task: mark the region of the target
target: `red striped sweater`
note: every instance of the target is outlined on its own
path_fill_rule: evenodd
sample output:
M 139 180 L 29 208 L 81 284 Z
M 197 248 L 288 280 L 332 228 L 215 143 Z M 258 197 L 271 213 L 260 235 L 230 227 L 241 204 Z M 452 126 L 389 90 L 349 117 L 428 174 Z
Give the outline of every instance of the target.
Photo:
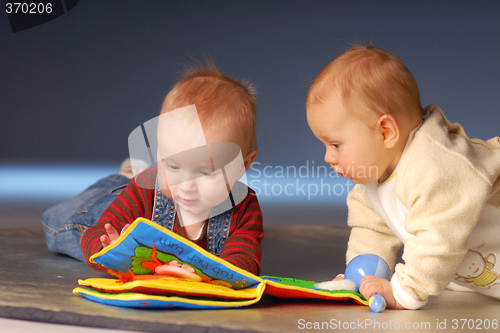
M 102 215 L 96 225 L 87 229 L 82 238 L 81 246 L 86 263 L 94 269 L 102 271 L 103 267 L 89 262 L 90 256 L 101 250 L 100 236 L 106 235 L 104 225 L 109 222 L 119 233 L 125 224 L 133 222 L 136 218 L 141 217 L 151 219 L 155 193 L 154 188 L 156 176 L 156 167 L 141 174 L 137 180 L 132 180 L 129 184 L 106 210 Z M 247 197 L 234 208 L 228 237 L 225 242 L 219 257 L 235 265 L 256 275 L 260 274 L 261 247 L 260 245 L 263 238 L 263 227 L 261 210 L 256 196 L 253 190 L 249 189 Z M 207 245 L 206 238 L 206 222 L 201 236 L 195 243 L 205 249 Z M 186 236 L 176 217 L 173 231 L 182 236 Z

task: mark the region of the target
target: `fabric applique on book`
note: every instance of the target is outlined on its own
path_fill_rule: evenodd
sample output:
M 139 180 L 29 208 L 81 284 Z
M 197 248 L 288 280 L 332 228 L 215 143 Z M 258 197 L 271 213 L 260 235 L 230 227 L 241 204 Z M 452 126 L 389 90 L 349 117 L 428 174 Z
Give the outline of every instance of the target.
M 338 290 L 332 291 L 319 289 L 313 286 L 318 282 L 296 279 L 266 276 L 259 277 L 239 268 L 212 254 L 186 239 L 147 219 L 139 218 L 110 246 L 93 255 L 89 260 L 108 268 L 108 272 L 117 278 L 91 278 L 78 281 L 80 286 L 72 292 L 95 302 L 110 305 L 135 308 L 191 308 L 201 309 L 230 308 L 247 306 L 258 302 L 264 293 L 281 298 L 301 298 L 324 299 L 341 301 L 352 300 L 361 305 L 368 305 L 367 300 L 360 294 L 350 290 Z M 179 267 L 189 267 L 188 271 Z

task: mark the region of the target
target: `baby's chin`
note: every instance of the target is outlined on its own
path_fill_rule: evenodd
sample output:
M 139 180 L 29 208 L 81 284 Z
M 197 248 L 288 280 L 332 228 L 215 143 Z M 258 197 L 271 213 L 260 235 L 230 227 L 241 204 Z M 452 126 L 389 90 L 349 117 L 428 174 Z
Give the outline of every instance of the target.
M 361 179 L 345 177 L 348 178 L 355 184 L 364 185 L 366 185 L 372 183 L 377 182 L 377 179 L 367 179 L 363 178 Z

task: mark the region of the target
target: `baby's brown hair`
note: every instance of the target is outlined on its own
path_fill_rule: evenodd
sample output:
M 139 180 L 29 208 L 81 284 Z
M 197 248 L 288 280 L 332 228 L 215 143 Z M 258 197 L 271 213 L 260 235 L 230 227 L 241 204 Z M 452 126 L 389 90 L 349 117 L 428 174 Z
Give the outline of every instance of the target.
M 364 120 L 371 114 L 366 111 L 371 111 L 378 117 L 384 114 L 391 115 L 397 119 L 401 116 L 421 117 L 422 111 L 418 86 L 413 76 L 401 59 L 380 48 L 373 47 L 355 46 L 344 53 L 334 60 L 323 69 L 313 82 L 309 90 L 306 101 L 306 107 L 315 104 L 321 104 L 334 93 L 338 93 L 345 109 L 352 113 L 356 118 Z
M 246 147 L 241 147 L 243 155 L 253 148 L 257 148 L 256 129 L 256 123 L 257 111 L 254 88 L 247 82 L 240 83 L 218 70 L 212 61 L 207 61 L 207 65 L 198 64 L 186 71 L 182 79 L 176 83 L 164 99 L 161 114 L 190 105 L 195 105 L 200 119 L 205 127 L 215 125 L 225 128 L 240 128 L 246 141 Z

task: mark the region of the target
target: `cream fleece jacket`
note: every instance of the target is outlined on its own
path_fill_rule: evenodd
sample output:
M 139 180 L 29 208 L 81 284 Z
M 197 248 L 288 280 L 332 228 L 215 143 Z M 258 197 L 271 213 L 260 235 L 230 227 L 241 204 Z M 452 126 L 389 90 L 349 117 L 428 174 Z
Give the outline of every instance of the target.
M 431 105 L 427 107 L 422 123 L 399 161 L 395 187 L 397 198 L 407 211 L 404 223 L 405 231 L 412 237 L 405 237 L 403 259 L 405 264 L 398 264 L 395 268 L 395 274 L 391 282 L 396 299 L 405 307 L 416 309 L 425 305 L 429 296 L 438 294 L 449 284 L 468 250 L 468 239 L 475 227 L 485 204 L 500 208 L 500 138 L 496 137 L 486 141 L 467 137 L 463 128 L 458 124 L 453 124 L 448 121 L 439 107 Z M 399 239 L 373 208 L 362 185 L 356 185 L 347 196 L 348 214 L 348 225 L 352 228 L 346 255 L 347 262 L 361 253 L 373 253 L 383 257 L 393 269 L 397 250 L 403 245 L 403 239 Z

